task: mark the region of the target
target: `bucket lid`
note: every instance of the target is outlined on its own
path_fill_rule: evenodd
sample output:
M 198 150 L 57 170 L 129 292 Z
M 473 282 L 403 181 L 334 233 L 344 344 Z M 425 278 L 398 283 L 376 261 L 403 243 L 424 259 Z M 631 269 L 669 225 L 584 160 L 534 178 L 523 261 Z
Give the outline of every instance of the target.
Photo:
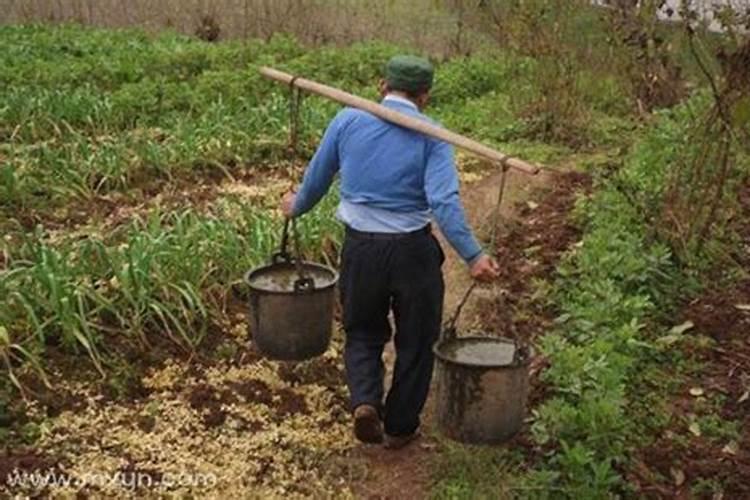
M 529 358 L 528 353 L 513 340 L 499 337 L 486 337 L 474 336 L 450 339 L 441 341 L 436 344 L 434 350 L 437 357 L 444 361 L 469 367 L 489 368 L 514 367 L 525 363 Z
M 295 265 L 290 263 L 275 263 L 255 268 L 247 273 L 245 280 L 251 289 L 271 293 L 295 293 L 295 282 L 300 278 Z M 313 281 L 315 290 L 323 289 L 334 286 L 338 279 L 338 274 L 331 268 L 313 262 L 303 262 L 304 274 Z

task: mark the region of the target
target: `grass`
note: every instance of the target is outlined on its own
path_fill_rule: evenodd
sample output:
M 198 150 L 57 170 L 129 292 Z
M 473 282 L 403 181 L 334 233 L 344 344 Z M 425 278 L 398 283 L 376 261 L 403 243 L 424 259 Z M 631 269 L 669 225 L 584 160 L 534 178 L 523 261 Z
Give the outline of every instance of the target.
M 522 459 L 503 449 L 489 447 L 471 446 L 462 445 L 445 440 L 440 440 L 439 445 L 441 458 L 433 473 L 436 480 L 431 493 L 434 499 L 486 499 L 509 498 L 513 495 L 510 482 Z

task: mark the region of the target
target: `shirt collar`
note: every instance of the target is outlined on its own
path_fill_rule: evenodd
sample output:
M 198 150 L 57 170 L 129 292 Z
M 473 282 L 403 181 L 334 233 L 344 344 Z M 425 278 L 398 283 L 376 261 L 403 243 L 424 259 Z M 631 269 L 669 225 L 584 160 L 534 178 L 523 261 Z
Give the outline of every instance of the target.
M 403 104 L 408 106 L 418 111 L 417 105 L 411 101 L 403 97 L 392 94 L 387 94 L 383 100 L 383 102 L 395 102 Z

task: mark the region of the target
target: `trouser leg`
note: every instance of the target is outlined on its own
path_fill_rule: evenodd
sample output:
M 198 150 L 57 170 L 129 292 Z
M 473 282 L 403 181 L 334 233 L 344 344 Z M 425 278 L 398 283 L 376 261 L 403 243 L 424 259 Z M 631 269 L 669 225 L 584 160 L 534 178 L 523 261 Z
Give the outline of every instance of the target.
M 422 238 L 400 242 L 392 270 L 393 309 L 396 322 L 395 346 L 397 355 L 392 385 L 387 397 L 385 411 L 385 431 L 390 435 L 396 436 L 412 434 L 420 424 L 419 416 L 426 401 L 432 376 L 434 358 L 432 348 L 438 337 L 441 328 L 444 286 L 441 268 L 444 256 L 436 239 L 431 235 L 426 235 Z
M 390 306 L 390 295 L 387 280 L 391 246 L 389 242 L 361 240 L 347 237 L 343 249 L 340 282 L 341 297 L 343 308 L 343 322 L 346 335 L 344 355 L 347 383 L 350 392 L 352 409 L 362 404 L 370 404 L 382 412 L 384 367 L 382 357 L 384 347 L 391 335 L 391 329 L 388 317 Z

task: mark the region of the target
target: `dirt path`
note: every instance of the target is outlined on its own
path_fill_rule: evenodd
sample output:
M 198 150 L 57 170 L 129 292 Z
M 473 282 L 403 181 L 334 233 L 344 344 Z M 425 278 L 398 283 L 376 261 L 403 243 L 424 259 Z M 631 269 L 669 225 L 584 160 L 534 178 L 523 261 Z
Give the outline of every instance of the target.
M 353 458 L 361 462 L 365 474 L 363 479 L 354 482 L 353 491 L 358 497 L 372 499 L 427 498 L 432 479 L 430 469 L 431 461 L 438 448 L 432 419 L 434 402 L 429 398 L 423 416 L 422 437 L 415 443 L 396 453 L 376 447 L 362 445 L 353 451 Z M 486 171 L 479 177 L 463 183 L 462 196 L 468 220 L 481 240 L 487 241 L 491 232 L 491 223 L 501 179 L 500 171 Z M 446 285 L 445 315 L 452 314 L 471 282 L 466 265 L 453 250 L 442 235 L 437 235 L 445 250 L 446 260 L 443 268 Z M 529 199 L 531 192 L 551 182 L 552 174 L 545 172 L 533 177 L 509 170 L 501 213 L 503 221 L 514 216 L 517 203 Z M 470 324 L 476 320 L 481 304 L 492 298 L 495 288 L 489 287 L 476 290 L 478 300 L 470 300 L 462 313 L 462 324 Z M 387 346 L 385 354 L 389 380 L 394 357 L 393 344 Z

